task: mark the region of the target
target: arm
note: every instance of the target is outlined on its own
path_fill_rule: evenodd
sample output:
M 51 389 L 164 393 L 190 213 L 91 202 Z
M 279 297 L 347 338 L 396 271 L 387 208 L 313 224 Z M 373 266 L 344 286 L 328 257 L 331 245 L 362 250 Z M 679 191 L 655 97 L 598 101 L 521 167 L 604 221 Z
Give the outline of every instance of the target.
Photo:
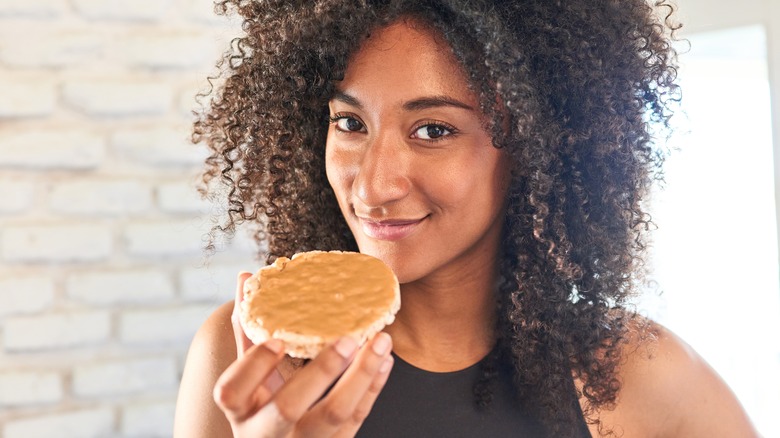
M 224 414 L 217 406 L 213 398 L 213 389 L 218 378 L 237 357 L 234 335 L 230 319 L 233 308 L 233 302 L 228 302 L 221 306 L 214 312 L 197 332 L 191 344 L 187 357 L 181 381 L 176 408 L 174 428 L 174 437 L 181 438 L 232 437 L 231 428 Z

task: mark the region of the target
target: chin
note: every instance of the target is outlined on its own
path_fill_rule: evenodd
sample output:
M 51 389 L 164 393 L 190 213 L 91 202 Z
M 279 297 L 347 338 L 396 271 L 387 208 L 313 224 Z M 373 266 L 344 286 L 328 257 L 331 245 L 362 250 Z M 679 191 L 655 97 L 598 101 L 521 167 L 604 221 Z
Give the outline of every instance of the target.
M 425 258 L 421 258 L 420 254 L 404 251 L 395 251 L 381 248 L 376 245 L 359 242 L 358 244 L 360 252 L 377 258 L 383 261 L 395 274 L 400 284 L 410 283 L 420 279 L 426 275 Z

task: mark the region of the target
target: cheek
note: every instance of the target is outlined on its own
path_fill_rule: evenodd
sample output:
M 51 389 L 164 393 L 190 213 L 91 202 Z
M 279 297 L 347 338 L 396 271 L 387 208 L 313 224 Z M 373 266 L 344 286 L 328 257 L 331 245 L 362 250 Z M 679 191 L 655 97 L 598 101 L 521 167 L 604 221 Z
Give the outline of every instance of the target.
M 326 147 L 325 162 L 327 179 L 333 191 L 342 214 L 349 224 L 352 213 L 352 203 L 351 205 L 353 183 L 356 175 L 357 167 L 355 160 L 355 155 L 347 149 L 338 147 L 338 145 L 329 142 Z M 354 226 L 350 222 L 350 227 Z
M 344 196 L 344 191 L 349 185 L 349 164 L 344 153 L 340 151 L 338 147 L 333 146 L 329 139 L 326 145 L 325 163 L 327 179 L 331 187 L 335 192 L 339 200 Z
M 502 205 L 506 194 L 508 182 L 508 166 L 501 152 L 490 145 L 479 149 L 475 149 L 474 153 L 463 156 L 446 164 L 440 163 L 424 176 L 429 183 L 424 185 L 432 189 L 428 196 L 436 199 L 436 203 L 445 208 L 459 208 L 468 210 L 472 212 L 491 211 Z
M 508 183 L 504 161 L 501 161 L 486 157 L 480 157 L 480 159 L 472 161 L 470 165 L 460 170 L 461 177 L 451 181 L 448 187 L 452 201 L 457 202 L 462 214 L 466 217 L 469 222 L 476 223 L 491 222 L 502 211 L 506 198 Z
M 337 173 L 338 171 L 336 165 L 333 160 L 332 154 L 329 147 L 326 151 L 325 159 L 326 175 L 328 181 L 332 189 L 335 190 L 337 189 Z
M 435 192 L 431 193 L 431 196 L 438 199 L 438 203 L 444 207 L 452 208 L 461 206 L 474 196 L 474 192 L 479 187 L 480 183 L 472 167 L 473 162 L 470 160 L 460 160 L 457 162 L 451 162 L 445 165 L 438 164 L 434 171 L 430 171 L 425 175 L 431 182 L 425 186 L 435 188 Z

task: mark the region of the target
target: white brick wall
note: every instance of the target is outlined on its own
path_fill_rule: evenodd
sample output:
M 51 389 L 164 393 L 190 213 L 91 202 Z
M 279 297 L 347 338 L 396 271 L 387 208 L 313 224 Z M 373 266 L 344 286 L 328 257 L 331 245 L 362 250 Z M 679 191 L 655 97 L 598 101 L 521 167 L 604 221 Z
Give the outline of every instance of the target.
M 110 313 L 102 311 L 81 311 L 62 314 L 49 314 L 38 316 L 7 317 L 4 322 L 4 347 L 7 352 L 28 351 L 37 351 L 98 344 L 109 339 L 111 326 Z
M 162 19 L 166 11 L 172 4 L 172 0 L 134 0 L 130 2 L 122 0 L 72 0 L 77 12 L 90 19 L 113 20 L 124 22 L 132 20 L 147 21 L 154 21 Z
M 187 127 L 181 126 L 175 127 L 166 127 L 136 128 L 116 131 L 111 138 L 111 146 L 118 156 L 122 159 L 150 166 L 184 166 L 189 167 L 200 164 L 205 156 L 205 149 L 197 148 L 189 143 Z
M 31 207 L 35 190 L 35 186 L 33 182 L 29 181 L 21 181 L 11 178 L 6 178 L 0 177 L 0 214 L 6 213 L 19 213 Z
M 11 315 L 20 315 L 44 311 L 51 308 L 54 302 L 54 283 L 49 279 L 44 277 L 15 275 L 4 278 L 0 278 L 0 322 L 4 316 Z
M 104 225 L 94 225 L 62 223 L 61 224 L 5 226 L 0 233 L 2 240 L 2 260 L 9 262 L 40 262 L 97 261 L 109 258 L 112 250 L 112 238 L 110 228 Z
M 3 438 L 45 438 L 49 437 L 70 438 L 105 437 L 110 436 L 114 426 L 114 412 L 108 408 L 99 408 L 24 418 L 7 422 L 3 428 Z
M 211 312 L 215 306 L 209 305 L 189 306 L 169 309 L 139 310 L 131 310 L 123 312 L 119 321 L 119 340 L 128 345 L 146 345 L 153 346 L 181 344 L 188 341 L 200 325 Z
M 129 406 L 123 410 L 121 420 L 121 431 L 124 437 L 161 437 L 170 436 L 173 425 L 173 419 L 175 408 L 175 403 L 168 401 L 161 402 L 147 402 Z
M 83 365 L 76 367 L 73 373 L 73 391 L 76 396 L 83 397 L 94 397 L 135 393 L 141 393 L 146 394 L 175 389 L 177 376 L 176 367 L 173 358 L 158 358 L 154 359 L 146 359 Z
M 197 255 L 203 247 L 204 241 L 204 225 L 200 219 L 184 221 L 176 220 L 159 221 L 144 223 L 134 223 L 126 227 L 124 235 L 127 245 L 127 253 L 133 256 L 146 257 L 184 255 L 190 254 Z
M 36 125 L 32 129 L 21 131 L 12 128 L 7 124 L 4 129 L 0 129 L 0 169 L 7 168 L 11 169 L 16 168 L 82 170 L 94 169 L 103 162 L 105 145 L 100 133 L 77 128 L 68 128 Z M 0 121 L 2 116 L 2 104 L 0 100 Z
M 18 371 L 16 372 L 6 372 L 0 373 L 0 407 L 4 407 L 35 404 L 46 404 L 60 401 L 63 396 L 62 378 L 58 372 L 40 372 Z
M 35 17 L 46 18 L 54 16 L 58 16 L 66 10 L 66 0 L 3 0 L 0 4 L 0 17 L 7 18 Z
M 194 185 L 206 153 L 189 143 L 194 94 L 203 89 L 217 59 L 237 34 L 238 23 L 214 15 L 212 0 L 0 0 L 0 438 L 71 437 L 170 437 L 178 383 L 186 350 L 196 329 L 217 305 L 232 298 L 237 271 L 257 268 L 249 243 L 240 239 L 208 260 L 202 250 L 213 206 L 197 197 Z
M 92 178 L 61 181 L 55 181 L 51 183 L 49 194 L 50 208 L 54 213 L 84 215 L 101 215 L 136 214 L 147 212 L 152 205 L 151 188 L 148 184 L 136 179 L 113 180 L 105 178 Z
M 7 66 L 14 68 L 53 68 L 75 66 L 89 61 L 97 56 L 102 46 L 99 37 L 91 33 L 75 29 L 55 32 L 51 31 L 30 36 L 25 44 L 6 44 L 0 47 L 0 62 Z M 15 32 L 22 33 L 23 29 L 16 27 Z
M 36 116 L 46 116 L 51 114 L 54 110 L 57 98 L 55 84 L 51 81 L 41 83 L 40 81 L 31 79 L 26 80 L 19 77 L 0 75 L 0 117 L 7 118 L 12 118 Z
M 201 198 L 197 192 L 192 190 L 192 183 L 189 181 L 162 182 L 156 189 L 158 207 L 166 213 L 174 213 L 193 214 L 210 212 L 210 204 Z M 0 181 L 0 188 L 2 188 L 2 181 Z
M 86 303 L 95 306 L 117 306 L 131 304 L 153 304 L 169 302 L 174 298 L 174 286 L 170 278 L 166 273 L 159 270 L 151 269 L 138 269 L 123 271 L 96 271 L 74 274 L 68 277 L 65 286 L 68 298 L 76 302 Z
M 115 78 L 108 79 L 102 78 L 93 78 L 70 81 L 63 85 L 63 97 L 66 104 L 78 111 L 90 116 L 102 117 L 107 116 L 130 116 L 145 115 L 158 116 L 163 115 L 170 106 L 173 96 L 172 86 L 151 79 Z
M 210 59 L 210 55 L 214 53 L 214 43 L 203 35 L 196 33 L 185 33 L 175 34 L 162 33 L 158 34 L 129 35 L 120 43 L 117 54 L 122 61 L 132 67 L 140 67 L 154 69 L 185 69 L 199 66 Z
M 185 269 L 181 273 L 180 281 L 183 297 L 189 301 L 213 301 L 216 297 L 224 295 L 224 291 L 231 290 L 235 290 L 236 279 L 239 272 L 243 270 L 253 272 L 257 269 L 259 269 L 248 263 L 241 264 L 216 266 L 209 266 Z

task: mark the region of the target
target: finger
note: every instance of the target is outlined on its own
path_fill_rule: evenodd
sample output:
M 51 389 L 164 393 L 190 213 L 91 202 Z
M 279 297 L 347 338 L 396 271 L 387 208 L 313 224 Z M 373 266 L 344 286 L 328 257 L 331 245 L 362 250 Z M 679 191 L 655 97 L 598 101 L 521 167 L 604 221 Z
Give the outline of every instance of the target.
M 247 432 L 242 436 L 267 437 L 288 437 L 295 424 L 286 421 L 279 411 L 275 402 L 272 400 L 261 408 L 259 412 L 246 421 L 241 427 L 242 431 Z M 238 436 L 234 429 L 234 436 Z
M 314 359 L 308 364 L 299 370 L 277 393 L 274 400 L 282 417 L 290 423 L 296 423 L 306 412 L 325 392 L 344 371 L 352 360 L 358 347 L 356 342 L 348 337 L 343 337 L 332 345 L 326 348 Z
M 385 333 L 380 333 L 358 353 L 356 358 L 326 397 L 321 400 L 304 416 L 298 428 L 304 436 L 330 435 L 343 428 L 347 425 L 361 424 L 381 389 L 376 387 L 375 383 L 378 378 L 383 386 L 392 363 L 390 353 L 392 346 L 392 341 L 389 335 Z M 369 400 L 368 406 L 359 406 L 367 396 Z
M 380 366 L 380 368 L 368 390 L 357 405 L 353 413 L 352 421 L 348 422 L 337 431 L 333 438 L 351 438 L 355 436 L 370 412 L 381 391 L 384 387 L 389 377 L 394 361 L 393 356 L 388 356 Z
M 231 316 L 231 321 L 235 339 L 238 357 L 242 357 L 247 349 L 251 347 L 253 344 L 245 334 L 240 323 L 240 305 L 243 300 L 244 295 L 243 291 L 245 281 L 253 274 L 243 271 L 238 274 L 236 291 L 235 296 L 235 300 L 233 312 Z
M 271 375 L 267 378 L 265 382 L 265 386 L 271 394 L 275 393 L 283 386 L 285 381 L 280 372 L 277 368 L 272 371 Z
M 261 345 L 250 348 L 243 357 L 238 359 L 229 366 L 218 379 L 214 389 L 213 396 L 216 403 L 230 419 L 241 420 L 254 413 L 269 401 L 272 396 L 271 391 L 264 385 L 269 376 L 276 371 L 276 367 L 283 357 L 283 342 L 273 339 Z

